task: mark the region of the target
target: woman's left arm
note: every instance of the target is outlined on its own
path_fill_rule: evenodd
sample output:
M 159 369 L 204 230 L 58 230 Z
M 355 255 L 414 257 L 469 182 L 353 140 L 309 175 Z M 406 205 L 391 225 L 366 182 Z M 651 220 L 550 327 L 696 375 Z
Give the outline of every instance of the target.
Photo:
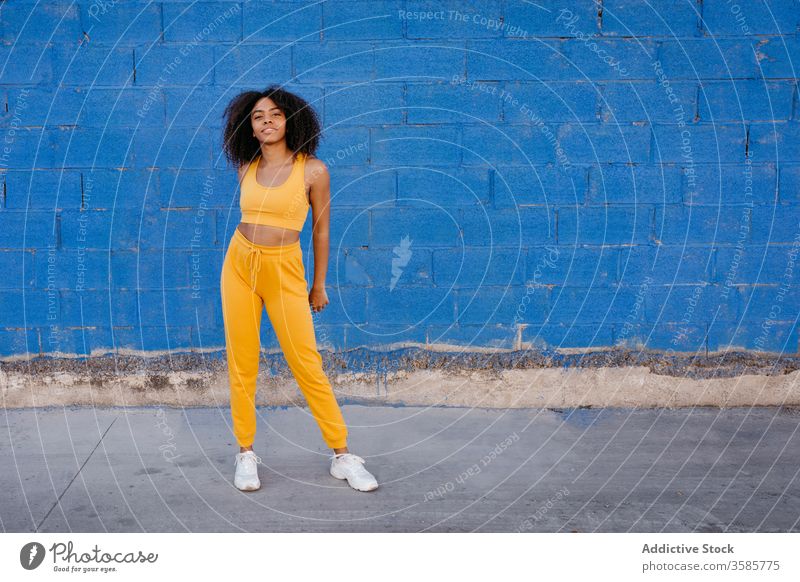
M 312 235 L 314 251 L 314 274 L 312 286 L 309 296 L 309 302 L 313 311 L 321 311 L 329 302 L 325 288 L 326 276 L 329 258 L 330 230 L 330 176 L 326 166 L 321 160 L 315 158 L 309 160 L 307 165 L 311 175 L 310 180 L 310 202 L 312 210 Z

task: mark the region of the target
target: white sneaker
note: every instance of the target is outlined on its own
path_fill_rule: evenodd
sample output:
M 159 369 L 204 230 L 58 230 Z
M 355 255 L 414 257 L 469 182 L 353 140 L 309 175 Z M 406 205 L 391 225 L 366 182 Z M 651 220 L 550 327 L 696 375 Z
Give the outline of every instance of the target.
M 257 464 L 261 463 L 261 459 L 251 450 L 236 454 L 234 485 L 239 489 L 243 491 L 255 491 L 261 487 L 257 472 Z
M 364 459 L 356 455 L 349 453 L 343 453 L 333 455 L 330 471 L 330 474 L 337 479 L 346 479 L 351 487 L 360 491 L 371 491 L 378 488 L 378 484 L 374 476 L 363 467 Z

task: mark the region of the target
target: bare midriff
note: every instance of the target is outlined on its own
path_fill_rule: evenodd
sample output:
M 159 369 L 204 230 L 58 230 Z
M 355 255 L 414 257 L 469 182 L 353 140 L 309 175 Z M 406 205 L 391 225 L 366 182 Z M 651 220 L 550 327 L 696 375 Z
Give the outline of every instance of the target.
M 299 239 L 300 232 L 296 230 L 279 227 L 240 222 L 237 228 L 247 239 L 256 244 L 262 245 L 273 246 L 284 245 L 292 243 Z

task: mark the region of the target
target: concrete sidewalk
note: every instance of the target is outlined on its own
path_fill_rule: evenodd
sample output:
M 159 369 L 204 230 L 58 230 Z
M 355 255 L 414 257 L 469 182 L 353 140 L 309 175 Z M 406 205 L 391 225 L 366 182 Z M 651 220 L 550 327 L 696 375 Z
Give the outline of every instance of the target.
M 255 493 L 238 492 L 232 485 L 234 453 L 238 451 L 230 430 L 229 408 L 83 408 L 11 409 L 4 411 L 0 456 L 0 524 L 5 532 L 63 532 L 404 531 L 683 532 L 800 531 L 800 411 L 791 408 L 618 409 L 492 409 L 342 405 L 350 430 L 350 450 L 364 458 L 382 486 L 371 493 L 360 493 L 328 475 L 330 451 L 324 447 L 316 424 L 304 408 L 259 408 L 259 426 L 255 449 L 265 465 L 259 468 L 263 488 Z

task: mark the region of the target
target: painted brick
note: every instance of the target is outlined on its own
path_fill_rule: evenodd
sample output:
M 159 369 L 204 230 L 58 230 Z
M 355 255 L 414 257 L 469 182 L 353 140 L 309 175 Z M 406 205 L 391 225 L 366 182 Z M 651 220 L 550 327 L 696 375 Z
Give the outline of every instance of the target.
M 645 317 L 648 322 L 663 323 L 679 323 L 683 325 L 699 325 L 715 321 L 736 321 L 740 311 L 740 300 L 737 293 L 724 293 L 719 286 L 701 284 L 703 285 L 681 285 L 649 286 L 645 294 Z
M 370 247 L 396 247 L 404 237 L 409 237 L 416 246 L 422 247 L 441 246 L 450 247 L 458 244 L 460 235 L 459 230 L 458 213 L 442 209 L 397 208 L 376 208 L 370 211 L 372 225 L 370 243 Z
M 125 172 L 130 175 L 128 188 L 133 199 L 145 197 L 147 209 L 154 209 L 155 204 L 164 209 L 186 209 L 219 208 L 227 212 L 232 206 L 239 207 L 239 189 L 237 175 L 233 168 L 216 170 L 170 169 L 166 168 L 158 171 L 143 170 L 137 173 Z
M 209 129 L 174 128 L 166 134 L 163 130 L 145 128 L 139 130 L 133 138 L 132 148 L 134 156 L 134 164 L 137 168 L 162 167 L 197 169 L 212 168 L 212 136 Z
M 712 206 L 669 206 L 656 206 L 655 223 L 655 239 L 664 244 L 691 244 L 736 243 L 740 241 L 743 231 L 749 235 L 743 241 L 749 243 L 752 239 L 752 224 L 749 229 L 741 207 L 731 206 L 716 207 Z
M 0 39 L 10 43 L 21 43 L 40 42 L 44 39 L 49 39 L 53 42 L 64 41 L 74 41 L 81 37 L 81 18 L 80 7 L 72 4 L 59 3 L 17 2 L 13 10 L 4 9 L 0 15 Z M 6 67 L 7 71 L 14 67 Z
M 800 234 L 800 206 L 794 205 L 786 205 L 779 207 L 754 207 L 751 216 L 751 241 L 757 243 L 793 243 Z
M 489 213 L 482 210 L 468 209 L 461 209 L 459 222 L 462 238 L 458 241 L 458 245 L 493 248 L 497 246 L 516 247 L 554 242 L 556 231 L 555 208 L 522 207 L 497 210 Z
M 691 178 L 684 173 L 682 186 L 685 204 L 719 205 L 732 205 L 775 204 L 777 195 L 777 173 L 774 165 L 759 165 L 742 163 L 735 165 L 722 165 L 712 164 L 695 166 L 695 177 Z
M 8 99 L 11 108 L 19 107 L 19 112 L 26 125 L 39 126 L 76 126 L 84 128 L 136 127 L 137 125 L 164 126 L 163 105 L 161 95 L 151 96 L 146 88 L 92 86 L 86 87 L 61 87 L 41 86 L 33 87 L 10 88 Z M 156 104 L 150 105 L 151 115 L 138 115 L 148 98 Z
M 455 317 L 454 295 L 446 289 L 433 290 L 428 288 L 396 288 L 390 293 L 384 288 L 372 288 L 367 290 L 367 315 L 368 321 L 382 322 L 389 322 L 423 327 L 428 324 L 437 323 L 441 324 L 453 322 Z
M 661 63 L 667 78 L 671 80 L 686 79 L 694 80 L 715 79 L 757 78 L 761 76 L 754 49 L 754 41 L 739 39 L 717 39 L 710 43 L 702 39 L 682 39 L 678 40 L 665 40 L 659 48 L 658 59 Z
M 135 63 L 135 85 L 155 88 L 157 94 L 159 87 L 170 85 L 209 85 L 214 81 L 221 83 L 230 81 L 239 56 L 239 49 L 226 47 L 225 54 L 229 51 L 233 54 L 222 62 L 216 61 L 218 47 L 200 44 L 195 46 L 181 42 L 181 46 L 156 44 L 145 49 L 135 49 L 135 55 L 130 56 L 132 64 Z M 253 59 L 254 66 L 261 59 Z M 260 53 L 264 59 L 265 50 Z
M 60 325 L 61 302 L 58 291 L 54 290 L 26 290 L 23 294 L 16 290 L 6 290 L 0 291 L 0 304 L 3 308 L 0 312 L 0 327 L 11 328 L 30 328 L 39 326 Z
M 475 85 L 465 83 L 465 78 L 456 76 L 447 82 L 429 83 L 407 83 L 405 99 L 405 106 L 408 124 L 500 122 L 501 117 L 501 95 L 502 87 L 500 83 L 482 83 Z
M 201 86 L 168 88 L 155 92 L 146 88 L 142 89 L 151 100 L 148 111 L 139 111 L 144 109 L 144 105 L 140 104 L 137 111 L 137 116 L 142 119 L 144 124 L 152 118 L 164 117 L 162 124 L 174 128 L 181 128 L 185 127 L 194 128 L 212 128 L 216 132 L 221 132 L 225 120 L 223 116 L 225 108 L 227 104 L 221 87 L 201 85 Z
M 427 79 L 436 78 L 447 80 L 458 74 L 462 76 L 466 74 L 465 63 L 465 42 L 451 42 L 438 40 L 430 41 L 401 41 L 387 40 L 378 45 L 374 52 L 374 74 L 376 80 L 419 80 L 420 76 Z
M 525 206 L 578 205 L 586 201 L 588 178 L 588 168 L 577 166 L 566 168 L 562 166 L 497 166 L 492 174 L 493 181 L 494 205 L 499 208 Z
M 350 125 L 358 126 L 384 124 L 398 124 L 403 122 L 403 85 L 399 83 L 382 83 L 380 84 L 358 84 L 339 86 L 326 84 L 324 99 L 324 103 L 312 104 L 313 107 L 321 109 L 324 114 L 325 125 L 340 127 Z M 436 103 L 431 103 L 430 107 L 435 107 Z
M 737 288 L 738 294 L 730 294 L 737 295 L 741 305 L 740 321 L 755 322 L 769 326 L 771 322 L 782 322 L 795 323 L 800 309 L 800 293 L 796 285 L 785 285 L 786 281 L 769 281 L 776 284 L 749 286 L 741 286 Z
M 704 356 L 707 345 L 706 325 L 688 324 L 662 323 L 664 324 L 646 324 L 632 327 L 630 332 L 626 335 L 624 326 L 619 324 L 615 325 L 615 333 L 623 337 L 620 345 L 639 343 L 641 347 L 653 350 L 659 350 L 669 353 L 683 353 Z
M 578 348 L 608 346 L 612 344 L 613 338 L 613 328 L 612 324 L 590 325 L 572 324 L 568 325 L 554 323 L 543 325 L 527 325 L 522 332 L 522 342 L 547 349 Z
M 37 47 L 38 50 L 31 50 L 21 44 L 0 46 L 0 59 L 5 63 L 14 63 L 14 66 L 5 67 L 3 73 L 3 81 L 7 84 L 45 84 L 52 83 L 57 71 L 64 71 L 60 67 L 56 67 L 53 61 L 54 48 Z M 20 28 L 14 28 L 13 33 L 18 34 Z M 58 79 L 62 78 L 60 73 Z
M 668 85 L 669 91 L 658 82 L 635 82 L 608 83 L 603 86 L 601 102 L 603 121 L 611 123 L 638 121 L 653 123 L 675 123 L 681 121 L 690 122 L 694 120 L 697 103 L 697 85 L 691 82 L 675 82 Z
M 750 150 L 755 160 L 762 162 L 800 162 L 800 123 L 793 122 L 778 124 L 752 124 L 750 131 Z
M 188 288 L 195 280 L 190 280 L 190 265 L 195 256 L 188 252 L 168 252 L 164 250 L 142 251 L 133 251 L 113 250 L 110 257 L 112 281 L 112 285 L 116 288 L 139 289 L 165 289 Z M 197 273 L 201 275 L 207 273 L 206 278 L 218 285 L 220 272 L 211 251 L 202 251 L 196 259 L 198 263 Z M 104 253 L 106 263 L 109 263 L 108 253 Z M 107 265 L 104 272 L 108 273 Z
M 21 127 L 14 129 L 9 129 L 4 132 L 4 143 L 3 147 L 4 161 L 7 168 L 12 169 L 53 168 L 56 164 L 56 160 L 50 139 L 54 130 L 49 130 L 41 128 L 32 128 Z
M 5 208 L 20 209 L 29 208 L 33 209 L 54 211 L 61 208 L 70 208 L 79 209 L 81 202 L 81 176 L 80 172 L 68 170 L 59 171 L 36 170 L 32 171 L 11 171 L 7 173 L 5 178 L 6 190 Z
M 378 58 L 372 43 L 363 41 L 326 41 L 319 43 L 302 43 L 292 46 L 293 73 L 284 75 L 274 63 L 279 62 L 281 67 L 289 63 L 289 58 L 285 51 L 260 51 L 262 56 L 251 61 L 243 60 L 242 65 L 247 64 L 247 69 L 262 60 L 267 59 L 266 63 L 272 65 L 268 77 L 290 77 L 301 83 L 330 82 L 341 83 L 345 81 L 367 81 L 375 78 L 376 59 Z M 381 58 L 386 58 L 391 53 L 394 59 L 399 59 L 398 51 L 386 51 Z M 266 76 L 265 71 L 259 71 L 260 78 Z M 397 72 L 387 76 L 401 76 Z M 249 47 L 246 55 L 250 57 Z
M 461 130 L 464 147 L 461 153 L 461 164 L 470 166 L 475 165 L 481 166 L 503 164 L 516 164 L 520 165 L 558 163 L 565 167 L 570 160 L 565 159 L 562 148 L 558 141 L 558 125 L 542 122 L 541 125 L 522 124 L 518 125 L 507 125 L 502 128 L 479 125 L 464 125 Z M 491 148 L 478 147 L 486 143 L 491 143 Z
M 562 81 L 566 79 L 574 80 L 578 78 L 575 69 L 569 65 L 563 53 L 564 43 L 558 41 L 508 40 L 476 40 L 468 41 L 465 59 L 466 70 L 464 74 L 469 81 L 483 80 L 488 81 L 512 81 L 519 80 L 525 82 L 541 80 L 553 80 Z M 452 63 L 450 70 L 443 71 L 444 75 L 451 79 L 453 74 L 459 74 L 456 64 Z
M 323 27 L 322 14 L 322 6 L 318 4 L 304 5 L 298 2 L 266 1 L 250 1 L 242 4 L 241 15 L 244 42 L 285 40 L 286 41 L 318 41 Z
M 644 2 L 633 0 L 604 0 L 602 4 L 602 34 L 626 37 L 634 36 L 639 37 L 661 36 L 676 37 L 692 36 L 699 34 L 699 16 L 701 9 L 701 1 L 671 0 L 651 0 Z
M 513 38 L 568 37 L 573 37 L 581 33 L 588 34 L 595 34 L 599 33 L 598 20 L 598 9 L 596 3 L 592 0 L 552 0 L 545 5 L 525 2 L 511 2 L 505 4 L 505 23 L 504 36 Z
M 665 164 L 657 165 L 641 165 L 603 164 L 592 166 L 589 171 L 589 203 L 594 204 L 672 204 L 681 202 L 681 169 L 674 165 Z
M 759 38 L 753 47 L 758 59 L 759 69 L 756 78 L 779 79 L 791 78 L 796 80 L 796 64 L 800 58 L 800 41 L 794 36 Z
M 337 167 L 335 158 L 332 164 L 327 162 L 331 183 L 332 212 L 337 212 L 339 208 L 350 207 L 364 208 L 379 207 L 385 204 L 393 204 L 397 195 L 396 177 L 394 171 L 386 168 L 376 168 L 372 171 L 365 171 L 363 167 L 351 166 Z
M 397 1 L 363 0 L 329 0 L 321 4 L 324 29 L 321 25 L 323 38 L 327 40 L 360 40 L 373 39 L 377 40 L 398 39 L 403 36 L 403 20 L 398 16 L 402 7 Z M 291 29 L 295 28 L 294 15 L 290 20 L 292 24 Z
M 16 289 L 21 290 L 34 287 L 36 279 L 36 270 L 39 263 L 46 265 L 47 258 L 40 259 L 37 263 L 36 256 L 33 252 L 13 250 L 7 250 L 5 251 L 0 251 L 0 272 L 4 275 L 0 280 L 0 289 Z
M 162 32 L 162 22 L 160 6 L 156 4 L 142 5 L 127 5 L 122 3 L 96 2 L 81 2 L 78 6 L 81 30 L 85 32 L 91 45 L 106 45 L 113 46 L 136 45 L 140 46 L 157 42 Z M 74 36 L 72 40 L 76 40 L 83 35 L 79 34 Z
M 785 121 L 791 118 L 795 84 L 791 82 L 772 82 L 766 83 L 762 80 L 733 80 L 729 81 L 705 81 L 699 84 L 699 120 L 708 122 L 733 121 L 745 122 L 750 121 Z
M 426 330 L 427 345 L 445 344 L 459 346 L 466 348 L 475 347 L 492 347 L 502 349 L 514 349 L 516 346 L 517 328 L 503 325 L 487 324 L 462 325 L 457 324 L 436 326 L 428 326 Z
M 54 47 L 51 55 L 54 80 L 64 86 L 87 86 L 91 87 L 108 86 L 120 87 L 133 82 L 134 78 L 134 48 L 93 46 L 90 42 L 75 48 L 72 44 Z
M 340 209 L 331 213 L 330 226 L 330 237 L 331 241 L 336 241 L 343 247 L 354 247 L 369 246 L 371 243 L 370 236 L 371 222 L 375 222 L 370 216 L 372 211 L 366 212 L 361 209 Z M 397 244 L 399 236 L 396 241 L 387 244 Z M 311 234 L 304 229 L 307 235 Z M 305 222 L 310 222 L 310 218 Z
M 406 4 L 406 10 L 398 10 L 397 15 L 405 24 L 407 37 L 411 39 L 460 38 L 498 38 L 503 36 L 503 19 L 502 6 L 489 0 L 475 0 L 465 6 L 463 2 L 448 0 L 435 2 L 428 0 L 423 1 L 409 0 Z
M 779 201 L 783 204 L 797 204 L 800 200 L 800 166 L 794 165 L 788 165 L 782 164 L 779 173 Z
M 572 287 L 581 285 L 585 282 L 593 286 L 608 286 L 616 282 L 620 250 L 610 247 L 598 246 L 584 247 L 561 245 L 547 245 L 543 247 L 530 247 L 527 252 L 525 276 L 527 285 L 546 285 L 560 287 Z
M 164 27 L 163 36 L 165 42 L 187 43 L 187 41 L 197 42 L 198 37 L 202 38 L 204 44 L 211 42 L 236 42 L 242 39 L 243 20 L 241 6 L 233 3 L 213 2 L 200 2 L 187 5 L 176 5 L 166 4 L 162 6 Z M 274 19 L 278 15 L 270 11 L 270 18 Z M 244 5 L 253 12 L 257 8 Z M 269 9 L 262 4 L 263 9 Z
M 663 245 L 657 246 L 641 245 L 621 249 L 619 262 L 620 282 L 625 285 L 637 286 L 666 285 L 678 285 L 692 283 L 703 283 L 711 280 L 714 263 L 714 252 L 708 247 L 692 247 L 677 245 Z
M 651 240 L 652 228 L 652 210 L 648 206 L 640 205 L 635 207 L 625 206 L 589 207 L 559 207 L 558 212 L 558 243 L 567 245 L 582 244 L 645 244 Z
M 371 156 L 372 148 L 370 138 L 370 129 L 366 127 L 335 127 L 325 131 L 324 138 L 316 155 L 331 168 L 356 167 L 363 172 L 363 166 L 372 162 Z
M 489 204 L 491 193 L 491 185 L 489 171 L 484 168 L 467 168 L 461 167 L 444 171 L 436 169 L 400 168 L 397 173 L 398 204 L 405 206 L 416 206 L 430 209 L 455 206 L 481 206 Z
M 133 326 L 114 328 L 114 335 L 117 349 L 125 349 L 151 351 L 171 350 L 191 347 L 191 328 L 187 326 L 173 328 L 161 326 Z
M 745 322 L 733 324 L 721 322 L 710 325 L 708 345 L 710 350 L 718 351 L 729 350 L 747 350 L 755 352 L 771 353 L 785 355 L 796 355 L 798 351 L 798 327 L 793 323 L 777 322 L 771 325 L 762 325 L 762 323 L 749 323 Z
M 521 248 L 506 249 L 502 248 L 465 248 L 460 250 L 442 249 L 433 251 L 433 280 L 437 287 L 446 288 L 472 286 L 501 286 L 517 287 L 524 282 L 526 251 Z
M 158 208 L 159 200 L 159 172 L 148 170 L 117 170 L 100 168 L 95 170 L 87 170 L 82 172 L 82 209 L 118 209 L 125 212 L 132 210 L 141 212 L 144 208 L 153 209 Z
M 367 325 L 351 325 L 345 327 L 345 346 L 347 350 L 362 347 L 370 349 L 375 349 L 396 344 L 415 344 L 424 345 L 426 341 L 426 325 L 409 325 L 377 324 L 372 323 Z
M 0 212 L 0 249 L 19 250 L 35 248 L 39 249 L 57 246 L 59 241 L 59 226 L 58 215 L 55 211 L 39 210 L 9 210 L 5 209 Z
M 733 285 L 750 285 L 781 282 L 786 275 L 790 276 L 793 269 L 793 262 L 792 257 L 793 247 L 788 245 L 760 245 L 739 245 L 718 248 L 717 251 L 714 280 L 729 287 Z M 795 247 L 794 254 L 796 260 L 797 251 Z
M 548 322 L 564 322 L 568 325 L 594 323 L 610 324 L 617 321 L 621 321 L 628 317 L 636 303 L 636 289 L 620 288 L 605 288 L 599 287 L 591 288 L 563 287 L 552 291 L 550 299 L 550 309 L 548 315 Z
M 538 289 L 533 293 L 527 294 L 524 289 L 505 286 L 493 286 L 483 285 L 479 288 L 465 289 L 458 289 L 453 292 L 458 310 L 457 321 L 460 325 L 477 324 L 500 325 L 507 327 L 512 327 L 520 323 L 538 323 L 544 320 L 548 315 L 548 294 L 546 289 Z
M 759 35 L 794 34 L 800 26 L 800 13 L 797 9 L 797 3 L 793 0 L 770 0 L 766 2 L 733 3 L 727 0 L 703 0 L 703 8 L 702 15 L 704 34 L 709 35 L 734 35 L 738 36 L 750 34 Z
M 497 96 L 503 106 L 503 119 L 507 122 L 515 123 L 538 119 L 546 121 L 566 121 L 571 122 L 596 120 L 598 111 L 598 90 L 592 84 L 579 82 L 575 83 L 559 83 L 555 82 L 537 83 L 505 82 L 503 86 L 504 93 Z
M 694 353 L 729 348 L 798 353 L 798 292 L 786 282 L 800 235 L 800 161 L 797 74 L 800 16 L 794 0 L 749 3 L 706 0 L 605 1 L 499 2 L 329 0 L 323 3 L 166 0 L 156 3 L 17 3 L 17 9 L 0 11 L 0 59 L 8 63 L 0 90 L 0 121 L 5 139 L 0 176 L 0 270 L 8 275 L 0 288 L 0 356 L 31 352 L 100 353 L 117 348 L 184 351 L 202 347 L 223 358 L 225 337 L 219 300 L 219 280 L 224 253 L 240 218 L 238 177 L 219 149 L 225 106 L 237 92 L 279 83 L 311 102 L 325 128 L 317 155 L 331 174 L 329 307 L 313 319 L 320 344 L 335 349 L 433 343 L 502 348 L 601 347 L 615 344 Z M 306 274 L 313 277 L 313 230 L 307 225 L 301 234 Z M 261 335 L 265 351 L 279 350 L 273 329 L 265 323 Z M 400 11 L 438 11 L 425 21 Z M 704 290 L 693 307 L 687 302 L 698 285 Z
M 62 248 L 49 251 L 37 252 L 37 256 L 35 274 L 37 287 L 44 288 L 79 291 L 96 290 L 104 291 L 108 289 L 108 267 L 109 257 L 108 252 L 79 249 L 66 249 Z
M 61 301 L 60 324 L 65 326 L 82 327 L 92 326 L 135 325 L 139 319 L 137 303 L 142 300 L 141 305 L 145 305 L 146 296 L 130 291 L 117 291 L 113 293 L 79 292 L 63 290 L 60 293 Z M 142 319 L 146 321 L 163 321 L 163 313 L 160 320 L 150 319 Z
M 119 167 L 128 166 L 133 164 L 131 141 L 136 139 L 131 131 L 122 129 L 82 128 L 55 128 L 45 130 L 45 138 L 49 146 L 52 164 L 58 167 L 81 167 L 90 168 L 96 166 L 98 158 L 102 157 L 104 164 L 110 167 Z M 163 137 L 163 129 L 157 132 Z
M 389 293 L 400 287 L 430 286 L 433 282 L 432 251 L 424 248 L 416 248 L 417 242 L 412 237 L 404 241 L 399 239 L 396 246 L 390 249 L 345 249 L 344 254 L 337 257 L 337 285 L 384 288 Z
M 686 166 L 699 163 L 731 163 L 744 162 L 747 135 L 745 126 L 734 124 L 692 125 L 688 124 L 682 127 L 676 124 L 653 126 L 653 161 L 660 163 L 682 163 Z
M 568 77 L 578 80 L 597 82 L 606 81 L 653 80 L 652 62 L 656 59 L 658 44 L 652 40 L 642 39 L 622 39 L 584 37 L 566 40 L 562 43 L 561 50 L 570 63 Z
M 438 128 L 423 126 L 406 126 L 402 127 L 383 127 L 370 129 L 371 164 L 377 165 L 422 164 L 431 166 L 442 165 L 453 165 L 458 164 L 461 155 L 460 142 L 460 132 L 456 129 L 445 127 Z
M 11 329 L 0 329 L 0 357 L 6 357 L 20 355 L 38 355 L 40 352 L 39 337 L 39 330 L 34 328 L 25 329 L 21 328 Z
M 330 302 L 326 308 L 320 313 L 312 313 L 315 325 L 328 325 L 363 324 L 368 321 L 368 297 L 372 289 L 354 288 L 338 288 L 330 284 L 327 290 Z M 311 277 L 311 270 L 307 268 L 308 277 Z
M 559 129 L 558 136 L 567 157 L 571 163 L 586 163 L 609 162 L 639 163 L 648 161 L 650 154 L 650 131 L 648 127 L 633 125 L 588 125 L 564 124 Z

